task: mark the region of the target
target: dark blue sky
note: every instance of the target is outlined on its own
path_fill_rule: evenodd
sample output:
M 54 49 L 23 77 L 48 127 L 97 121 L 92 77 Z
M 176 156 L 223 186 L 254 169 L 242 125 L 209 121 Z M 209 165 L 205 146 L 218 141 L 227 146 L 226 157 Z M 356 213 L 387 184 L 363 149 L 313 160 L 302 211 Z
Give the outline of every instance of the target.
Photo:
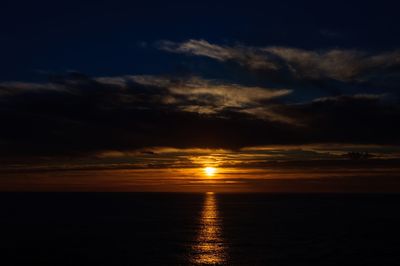
M 351 48 L 373 51 L 383 51 L 397 48 L 400 44 L 400 17 L 398 13 L 400 5 L 394 1 L 242 1 L 238 3 L 231 1 L 125 1 L 115 0 L 113 1 L 2 1 L 0 15 L 0 77 L 0 81 L 21 80 L 39 80 L 47 78 L 47 73 L 64 73 L 72 70 L 95 76 L 108 76 L 128 74 L 166 74 L 188 71 L 187 66 L 191 64 L 189 71 L 206 71 L 200 67 L 203 59 L 168 53 L 155 49 L 154 45 L 157 41 L 166 40 L 181 42 L 191 39 L 204 39 L 212 43 L 232 45 L 237 43 L 253 46 L 285 46 L 310 49 Z M 208 74 L 212 75 L 213 65 L 207 64 Z M 196 66 L 190 63 L 196 59 Z
M 229 1 L 90 1 L 14 1 L 1 1 L 0 13 L 0 176 L 6 172 L 6 179 L 0 178 L 0 187 L 10 190 L 49 189 L 92 189 L 126 185 L 126 177 L 100 181 L 95 171 L 103 169 L 163 169 L 169 182 L 156 191 L 176 191 L 190 173 L 180 180 L 171 169 L 199 168 L 211 166 L 241 168 L 245 174 L 226 179 L 234 189 L 271 187 L 266 180 L 272 180 L 270 169 L 297 169 L 308 178 L 290 186 L 302 192 L 305 186 L 311 191 L 320 191 L 309 182 L 308 172 L 328 170 L 319 181 L 330 191 L 399 191 L 400 139 L 400 7 L 399 1 L 243 1 L 239 2 Z M 42 179 L 34 177 L 36 172 L 57 170 L 65 173 L 84 168 L 86 173 L 77 179 L 63 174 L 55 181 L 53 173 Z M 144 179 L 132 176 L 134 191 L 148 191 Z M 8 173 L 28 173 L 26 184 Z M 167 179 L 150 179 L 161 185 Z M 245 179 L 256 168 L 250 183 Z M 267 176 L 259 176 L 262 169 L 266 170 Z

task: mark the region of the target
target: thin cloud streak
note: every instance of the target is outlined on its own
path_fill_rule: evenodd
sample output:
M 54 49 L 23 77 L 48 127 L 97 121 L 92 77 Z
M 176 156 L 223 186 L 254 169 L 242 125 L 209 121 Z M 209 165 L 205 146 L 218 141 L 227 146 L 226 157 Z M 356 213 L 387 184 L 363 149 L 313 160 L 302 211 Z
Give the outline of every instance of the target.
M 241 45 L 231 46 L 212 44 L 204 40 L 196 40 L 192 39 L 185 42 L 179 43 L 168 41 L 163 41 L 159 43 L 158 47 L 162 50 L 169 52 L 208 57 L 222 62 L 229 61 L 233 61 L 254 70 L 266 70 L 274 72 L 285 72 L 298 79 L 313 79 L 318 80 L 325 79 L 329 79 L 346 82 L 361 82 L 366 81 L 372 77 L 379 74 L 383 71 L 393 71 L 400 66 L 400 51 L 397 50 L 388 52 L 374 53 L 357 50 L 345 49 L 339 49 L 321 50 L 315 51 L 296 48 L 275 46 L 267 47 L 257 47 Z

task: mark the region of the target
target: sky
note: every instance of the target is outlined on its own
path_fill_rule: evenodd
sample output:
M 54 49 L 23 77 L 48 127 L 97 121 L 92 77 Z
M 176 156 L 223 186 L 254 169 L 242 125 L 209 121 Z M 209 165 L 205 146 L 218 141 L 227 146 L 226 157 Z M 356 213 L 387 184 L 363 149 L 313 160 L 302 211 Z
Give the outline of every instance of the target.
M 0 191 L 75 191 L 262 192 L 400 192 L 400 108 L 399 93 L 400 71 L 400 4 L 394 1 L 228 1 L 72 1 L 4 1 L 0 13 Z M 215 167 L 215 175 L 206 175 L 204 167 Z

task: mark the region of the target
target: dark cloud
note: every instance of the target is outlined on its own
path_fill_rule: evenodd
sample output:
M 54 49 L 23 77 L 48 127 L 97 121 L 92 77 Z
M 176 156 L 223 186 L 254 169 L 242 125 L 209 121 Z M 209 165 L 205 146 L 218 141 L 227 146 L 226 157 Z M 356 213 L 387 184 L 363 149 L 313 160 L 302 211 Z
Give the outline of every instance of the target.
M 220 108 L 218 115 L 207 115 L 192 111 L 182 110 L 182 106 L 197 105 L 206 108 L 208 105 L 195 99 L 179 98 L 184 103 L 165 102 L 165 98 L 175 96 L 169 92 L 169 88 L 158 85 L 140 84 L 134 80 L 128 78 L 112 79 L 94 79 L 76 73 L 65 77 L 54 77 L 49 84 L 34 84 L 31 89 L 30 84 L 20 83 L 8 83 L 1 86 L 2 95 L 0 99 L 2 128 L 1 135 L 2 154 L 6 156 L 22 154 L 60 154 L 89 153 L 101 150 L 126 150 L 152 146 L 195 147 L 241 147 L 241 136 L 232 132 L 242 131 L 246 135 L 251 135 L 251 129 L 259 125 L 270 128 L 273 133 L 275 125 L 264 124 L 261 119 L 247 119 L 249 115 Z M 268 91 L 254 88 L 249 91 L 261 94 L 261 98 L 275 96 Z M 246 104 L 255 99 L 248 96 L 243 98 Z M 232 89 L 240 92 L 241 88 L 236 87 Z M 209 97 L 213 93 L 204 93 Z M 35 89 L 43 87 L 46 89 Z
M 271 101 L 290 92 L 286 89 L 274 90 L 207 81 L 199 79 L 180 80 L 177 84 L 165 78 L 158 79 L 139 76 L 104 78 L 92 78 L 76 73 L 67 76 L 52 77 L 49 83 L 41 84 L 15 83 L 3 83 L 0 87 L 0 116 L 1 122 L 0 143 L 1 157 L 91 154 L 109 150 L 125 151 L 157 146 L 165 146 L 183 148 L 191 147 L 237 149 L 250 146 L 285 144 L 328 143 L 399 144 L 400 129 L 396 121 L 400 121 L 400 110 L 397 102 L 387 102 L 382 95 L 358 95 L 322 98 L 304 103 L 290 103 Z M 209 108 L 212 112 L 196 112 L 196 108 Z
M 350 143 L 374 143 L 399 144 L 398 136 L 400 132 L 400 128 L 396 123 L 400 118 L 400 109 L 398 104 L 388 104 L 379 97 L 368 95 L 356 95 L 352 96 L 341 96 L 328 98 L 317 99 L 309 103 L 280 107 L 299 119 L 303 119 L 310 131 L 311 140 L 318 142 L 335 141 L 341 143 L 345 142 Z

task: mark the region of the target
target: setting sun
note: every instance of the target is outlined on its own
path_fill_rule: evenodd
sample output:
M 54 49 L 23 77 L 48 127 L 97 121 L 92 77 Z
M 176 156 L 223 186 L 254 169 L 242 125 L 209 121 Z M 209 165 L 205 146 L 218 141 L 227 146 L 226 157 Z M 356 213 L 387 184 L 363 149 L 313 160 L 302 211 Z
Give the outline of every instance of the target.
M 216 172 L 216 168 L 212 167 L 206 167 L 205 166 L 204 171 L 207 176 L 213 176 Z

